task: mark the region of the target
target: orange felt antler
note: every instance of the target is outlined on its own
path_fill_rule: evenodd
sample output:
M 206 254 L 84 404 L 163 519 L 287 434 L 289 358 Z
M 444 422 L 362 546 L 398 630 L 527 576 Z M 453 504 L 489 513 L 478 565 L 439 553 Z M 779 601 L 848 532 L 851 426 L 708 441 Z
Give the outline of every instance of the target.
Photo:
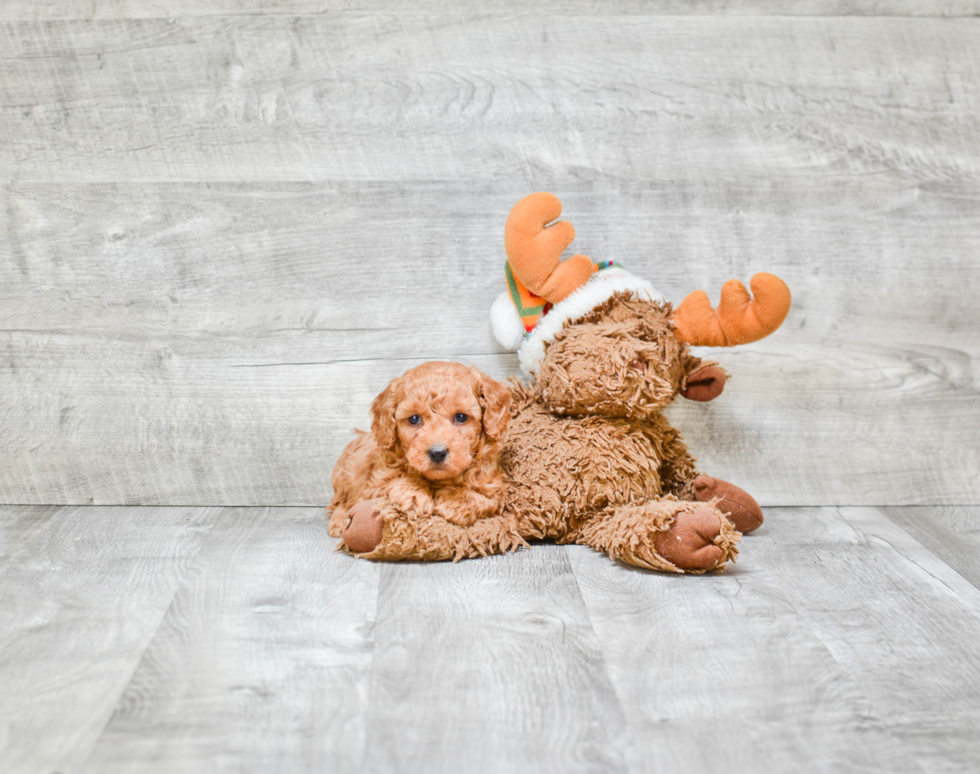
M 758 340 L 775 331 L 786 318 L 791 304 L 791 295 L 787 286 L 780 278 L 768 273 L 758 273 L 750 281 L 754 300 L 740 280 L 730 280 L 723 286 L 717 312 L 711 306 L 707 294 L 700 290 L 690 293 L 674 312 L 675 334 L 679 340 L 695 346 L 733 346 Z
M 575 231 L 570 223 L 562 221 L 546 226 L 560 215 L 562 207 L 558 198 L 550 193 L 538 192 L 523 198 L 512 209 L 505 224 L 505 247 L 512 272 L 528 290 L 551 303 L 558 303 L 588 281 L 594 269 L 591 259 L 583 255 L 575 255 L 563 262 L 559 259 L 562 253 L 574 239 Z

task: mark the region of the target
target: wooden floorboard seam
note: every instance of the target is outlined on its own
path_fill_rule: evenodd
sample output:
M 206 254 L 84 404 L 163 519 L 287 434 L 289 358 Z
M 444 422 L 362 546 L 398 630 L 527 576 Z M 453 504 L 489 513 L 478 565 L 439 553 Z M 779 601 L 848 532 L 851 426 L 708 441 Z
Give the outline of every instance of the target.
M 212 521 L 208 529 L 208 534 L 200 543 L 192 558 L 188 562 L 182 577 L 174 585 L 174 591 L 166 607 L 162 609 L 152 635 L 147 638 L 138 658 L 134 662 L 125 682 L 119 690 L 113 703 L 113 713 L 107 717 L 100 732 L 93 738 L 86 755 L 78 760 L 75 771 L 83 771 L 97 746 L 112 721 L 115 710 L 119 702 L 126 693 L 147 652 L 153 643 L 160 629 L 162 623 L 171 609 L 187 578 L 193 573 L 202 550 L 211 538 L 214 528 L 221 516 L 219 514 Z

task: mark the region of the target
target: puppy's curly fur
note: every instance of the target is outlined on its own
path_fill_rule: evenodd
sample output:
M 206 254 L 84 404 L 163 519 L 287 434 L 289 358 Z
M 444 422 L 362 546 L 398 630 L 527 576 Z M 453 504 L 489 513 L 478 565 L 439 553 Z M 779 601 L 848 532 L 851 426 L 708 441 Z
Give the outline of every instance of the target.
M 433 514 L 461 527 L 469 527 L 479 519 L 499 512 L 503 503 L 505 483 L 499 462 L 502 441 L 510 419 L 510 389 L 474 368 L 447 362 L 431 362 L 415 367 L 391 382 L 372 404 L 373 419 L 370 433 L 361 432 L 343 451 L 331 477 L 334 490 L 329 530 L 331 535 L 340 538 L 352 507 L 360 502 L 382 497 L 402 511 L 428 516 Z

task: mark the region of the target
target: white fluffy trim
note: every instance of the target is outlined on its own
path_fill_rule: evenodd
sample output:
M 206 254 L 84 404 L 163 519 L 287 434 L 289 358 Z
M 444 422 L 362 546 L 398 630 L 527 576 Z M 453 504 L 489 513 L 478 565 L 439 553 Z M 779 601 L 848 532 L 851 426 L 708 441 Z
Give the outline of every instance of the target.
M 664 297 L 648 282 L 618 267 L 614 266 L 596 273 L 587 283 L 561 302 L 552 307 L 541 319 L 530 335 L 525 339 L 518 352 L 522 371 L 529 377 L 535 375 L 544 356 L 546 345 L 551 342 L 567 321 L 583 316 L 618 292 L 629 291 L 633 297 L 662 301 Z M 515 317 L 517 313 L 508 295 L 507 300 Z
M 517 351 L 524 340 L 526 330 L 508 291 L 503 291 L 494 301 L 491 308 L 491 325 L 494 336 L 501 346 L 511 351 Z

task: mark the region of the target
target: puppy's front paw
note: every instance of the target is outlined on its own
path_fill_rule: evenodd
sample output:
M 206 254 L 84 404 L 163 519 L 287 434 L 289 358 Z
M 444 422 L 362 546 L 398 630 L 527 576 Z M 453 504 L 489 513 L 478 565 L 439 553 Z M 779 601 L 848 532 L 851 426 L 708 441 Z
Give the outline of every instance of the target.
M 399 480 L 392 484 L 388 492 L 388 499 L 403 512 L 413 511 L 417 514 L 423 516 L 432 515 L 434 508 L 434 503 L 429 494 L 419 489 L 414 483 L 403 480 Z
M 367 500 L 358 503 L 350 509 L 348 519 L 343 529 L 342 536 L 344 543 L 351 552 L 358 554 L 367 553 L 375 549 L 381 543 L 384 523 L 380 513 L 380 500 Z
M 472 526 L 476 521 L 493 515 L 499 511 L 501 503 L 472 490 L 461 488 L 449 490 L 446 495 L 436 496 L 434 514 L 457 526 L 466 527 Z

